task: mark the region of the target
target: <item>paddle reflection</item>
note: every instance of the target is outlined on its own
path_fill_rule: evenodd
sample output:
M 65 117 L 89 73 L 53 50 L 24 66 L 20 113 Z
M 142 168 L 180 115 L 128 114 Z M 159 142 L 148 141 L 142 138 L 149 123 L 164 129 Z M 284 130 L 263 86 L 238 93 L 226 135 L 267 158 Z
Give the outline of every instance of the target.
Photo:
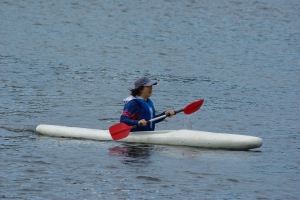
M 112 156 L 120 156 L 124 158 L 121 163 L 128 164 L 138 163 L 143 164 L 149 164 L 150 162 L 149 157 L 150 159 L 151 153 L 151 149 L 152 151 L 153 147 L 152 145 L 140 144 L 122 144 L 124 145 L 117 146 L 109 149 L 109 154 Z

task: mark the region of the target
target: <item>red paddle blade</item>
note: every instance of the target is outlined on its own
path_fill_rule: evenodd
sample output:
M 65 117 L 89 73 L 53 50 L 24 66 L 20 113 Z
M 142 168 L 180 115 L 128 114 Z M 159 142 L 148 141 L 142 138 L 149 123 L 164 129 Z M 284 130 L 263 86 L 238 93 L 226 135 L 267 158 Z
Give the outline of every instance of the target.
M 190 104 L 184 108 L 182 109 L 185 114 L 191 114 L 195 112 L 200 109 L 200 108 L 202 105 L 204 101 L 204 99 L 200 99 L 200 100 L 194 102 Z
M 125 138 L 129 135 L 130 131 L 132 128 L 132 126 L 129 126 L 124 123 L 117 123 L 119 124 L 112 125 L 109 129 L 109 131 L 114 141 L 115 140 L 119 140 Z

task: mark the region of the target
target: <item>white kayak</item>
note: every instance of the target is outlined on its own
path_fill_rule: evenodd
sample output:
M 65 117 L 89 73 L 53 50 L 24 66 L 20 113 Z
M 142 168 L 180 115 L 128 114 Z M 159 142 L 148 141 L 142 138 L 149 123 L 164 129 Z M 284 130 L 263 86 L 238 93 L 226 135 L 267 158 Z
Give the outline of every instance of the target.
M 123 142 L 144 143 L 152 144 L 169 145 L 176 145 L 196 147 L 207 148 L 221 149 L 236 150 L 247 150 L 257 148 L 261 146 L 263 142 L 261 138 L 257 137 L 243 135 L 222 133 L 217 133 L 200 131 L 192 130 L 180 129 L 182 130 L 164 130 L 158 131 L 136 132 L 131 132 L 128 137 L 117 141 Z M 87 128 L 71 127 L 52 125 L 38 125 L 36 128 L 36 132 L 40 134 L 49 136 L 62 137 L 81 138 L 105 141 L 113 140 L 108 130 L 89 129 Z

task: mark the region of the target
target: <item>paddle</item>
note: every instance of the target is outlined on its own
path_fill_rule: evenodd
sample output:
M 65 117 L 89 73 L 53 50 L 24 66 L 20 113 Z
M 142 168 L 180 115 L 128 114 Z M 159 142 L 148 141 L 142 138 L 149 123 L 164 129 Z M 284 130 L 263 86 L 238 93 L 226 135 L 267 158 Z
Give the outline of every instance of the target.
M 114 141 L 115 140 L 119 140 L 125 138 L 129 135 L 131 129 L 134 128 L 138 127 L 139 125 L 130 126 L 124 123 L 113 124 L 109 129 L 109 131 Z M 191 114 L 199 110 L 202 105 L 204 101 L 204 99 L 200 99 L 200 100 L 193 102 L 185 107 L 179 110 L 175 111 L 175 115 L 176 114 L 183 111 L 186 114 Z M 167 115 L 164 115 L 159 117 L 146 121 L 149 123 L 163 118 L 167 117 Z

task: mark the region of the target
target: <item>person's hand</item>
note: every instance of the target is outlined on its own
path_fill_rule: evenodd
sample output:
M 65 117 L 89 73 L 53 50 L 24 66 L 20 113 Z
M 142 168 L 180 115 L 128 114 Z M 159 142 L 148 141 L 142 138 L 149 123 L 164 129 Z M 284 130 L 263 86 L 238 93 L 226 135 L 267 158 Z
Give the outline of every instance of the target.
M 138 124 L 140 126 L 147 126 L 147 121 L 144 119 L 143 119 L 139 121 Z
M 169 117 L 173 117 L 171 116 L 175 115 L 175 111 L 173 110 L 169 110 L 165 112 L 165 116 L 166 115 Z

